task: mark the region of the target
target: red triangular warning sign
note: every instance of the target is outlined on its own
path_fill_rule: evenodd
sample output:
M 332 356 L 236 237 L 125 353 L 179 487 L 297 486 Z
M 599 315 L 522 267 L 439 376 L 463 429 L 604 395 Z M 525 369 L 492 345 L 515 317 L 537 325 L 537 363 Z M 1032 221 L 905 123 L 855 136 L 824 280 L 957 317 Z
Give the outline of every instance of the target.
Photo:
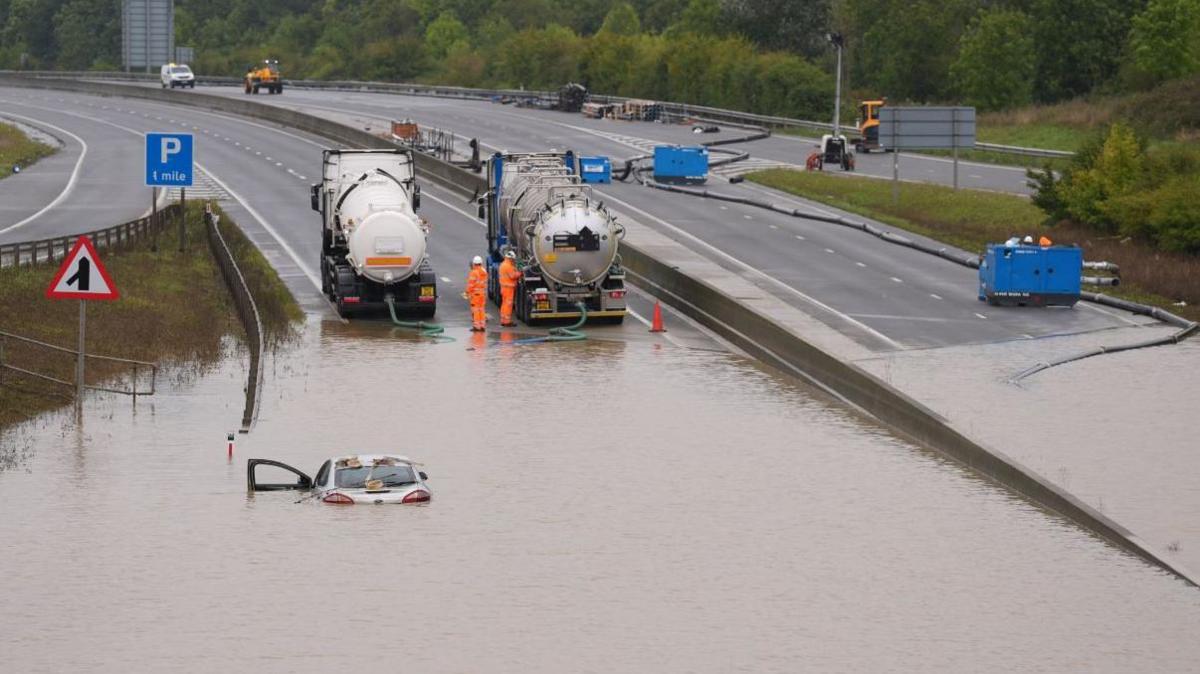
M 53 299 L 114 300 L 119 299 L 119 294 L 110 276 L 101 262 L 94 246 L 88 236 L 80 236 L 46 291 L 46 297 Z

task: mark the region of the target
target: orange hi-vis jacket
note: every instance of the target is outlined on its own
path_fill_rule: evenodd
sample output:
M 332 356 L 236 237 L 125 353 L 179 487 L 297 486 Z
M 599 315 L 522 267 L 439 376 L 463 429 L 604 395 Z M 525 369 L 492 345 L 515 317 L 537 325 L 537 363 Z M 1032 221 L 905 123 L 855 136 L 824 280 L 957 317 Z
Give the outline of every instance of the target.
M 473 266 L 468 276 L 466 287 L 466 291 L 469 297 L 473 302 L 477 299 L 482 300 L 486 299 L 488 277 L 482 265 L 479 266 Z
M 523 274 L 517 268 L 516 264 L 510 258 L 505 258 L 501 264 L 498 271 L 499 283 L 501 288 L 516 288 L 519 280 Z

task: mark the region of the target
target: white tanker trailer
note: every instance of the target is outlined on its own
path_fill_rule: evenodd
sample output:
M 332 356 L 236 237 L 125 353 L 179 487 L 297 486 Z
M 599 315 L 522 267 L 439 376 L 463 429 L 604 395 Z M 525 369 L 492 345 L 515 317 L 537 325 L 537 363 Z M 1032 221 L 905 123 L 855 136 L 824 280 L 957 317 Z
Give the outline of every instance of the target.
M 391 296 L 397 310 L 422 317 L 431 317 L 436 309 L 436 278 L 427 258 L 426 245 L 429 227 L 415 214 L 420 205 L 420 189 L 415 180 L 413 157 L 408 149 L 324 150 L 322 183 L 312 186 L 312 208 L 322 214 L 321 286 L 343 317 L 364 310 L 386 310 L 386 297 Z
M 588 317 L 620 323 L 626 314 L 624 273 L 617 250 L 624 231 L 589 186 L 581 182 L 574 155 L 570 152 L 541 153 L 497 153 L 488 160 L 488 192 L 481 202 L 479 215 L 487 222 L 489 294 L 496 303 L 500 301 L 497 270 L 506 251 L 515 250 L 521 272 L 515 299 L 515 314 L 528 325 L 546 319 L 579 318 L 578 303 L 584 303 Z

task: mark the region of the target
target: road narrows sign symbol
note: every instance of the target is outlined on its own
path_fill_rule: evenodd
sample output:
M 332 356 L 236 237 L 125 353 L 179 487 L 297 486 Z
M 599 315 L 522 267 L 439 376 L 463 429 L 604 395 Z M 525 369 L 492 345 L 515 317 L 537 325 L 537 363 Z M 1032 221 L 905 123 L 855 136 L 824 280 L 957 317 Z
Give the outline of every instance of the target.
M 119 298 L 119 292 L 101 261 L 93 244 L 87 236 L 80 236 L 47 289 L 46 297 L 52 299 L 115 300 Z

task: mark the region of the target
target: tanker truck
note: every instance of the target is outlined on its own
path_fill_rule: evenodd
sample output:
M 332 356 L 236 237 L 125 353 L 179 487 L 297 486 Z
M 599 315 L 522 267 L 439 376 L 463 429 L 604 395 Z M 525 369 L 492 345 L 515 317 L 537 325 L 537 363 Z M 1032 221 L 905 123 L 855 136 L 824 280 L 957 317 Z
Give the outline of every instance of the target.
M 581 181 L 576 160 L 572 152 L 549 152 L 541 153 L 496 153 L 487 162 L 488 193 L 481 198 L 478 215 L 487 222 L 489 296 L 499 304 L 498 268 L 507 250 L 515 251 L 522 275 L 516 291 L 514 313 L 529 326 L 544 320 L 580 317 L 579 303 L 585 306 L 588 318 L 620 323 L 626 314 L 625 273 L 617 251 L 625 231 L 590 187 Z
M 420 206 L 420 189 L 415 177 L 411 150 L 397 148 L 370 150 L 324 150 L 322 183 L 311 186 L 311 206 L 322 216 L 322 242 L 320 264 L 322 290 L 336 306 L 340 316 L 387 310 L 386 298 L 392 298 L 396 310 L 423 318 L 431 317 L 436 311 L 436 278 L 427 258 L 426 245 L 429 228 L 415 213 Z

